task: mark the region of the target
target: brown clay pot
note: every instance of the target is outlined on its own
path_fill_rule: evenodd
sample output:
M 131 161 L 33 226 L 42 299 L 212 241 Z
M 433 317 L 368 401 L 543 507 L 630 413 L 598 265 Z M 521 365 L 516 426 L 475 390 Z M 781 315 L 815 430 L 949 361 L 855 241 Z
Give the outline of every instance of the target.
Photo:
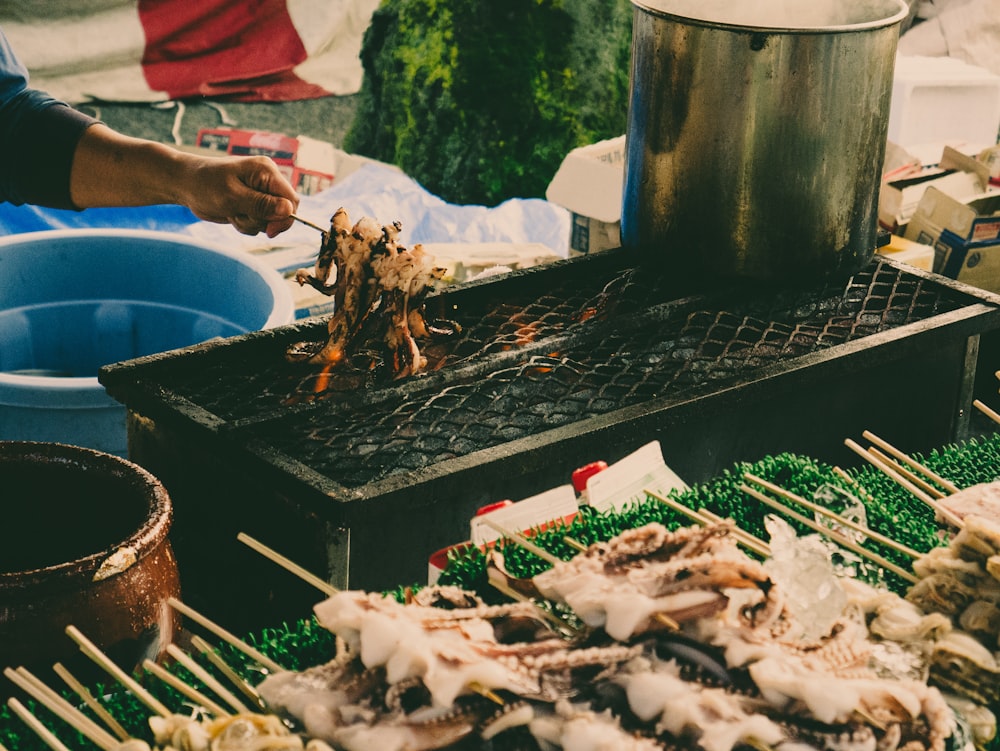
M 0 666 L 49 666 L 58 660 L 73 664 L 80 652 L 65 630 L 72 624 L 124 669 L 133 670 L 144 658 L 157 659 L 174 637 L 178 619 L 166 602 L 169 597 L 180 597 L 178 569 L 168 538 L 173 509 L 165 488 L 153 475 L 132 462 L 94 450 L 62 444 L 0 441 Z

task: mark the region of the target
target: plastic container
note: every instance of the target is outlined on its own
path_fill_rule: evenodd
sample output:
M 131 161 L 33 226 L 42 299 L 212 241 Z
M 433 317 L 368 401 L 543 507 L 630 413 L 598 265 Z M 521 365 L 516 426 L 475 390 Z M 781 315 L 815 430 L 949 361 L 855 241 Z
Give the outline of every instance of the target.
M 996 144 L 1000 120 L 1000 77 L 987 70 L 950 57 L 900 56 L 895 67 L 891 108 L 888 123 L 888 138 L 916 155 L 926 164 L 937 163 L 945 143 L 961 146 L 963 151 L 975 151 Z
M 0 440 L 56 442 L 86 447 L 120 456 L 127 455 L 125 408 L 109 396 L 97 380 L 98 368 L 107 364 L 292 322 L 295 314 L 291 290 L 280 274 L 241 251 L 232 251 L 178 234 L 136 230 L 50 230 L 0 239 Z

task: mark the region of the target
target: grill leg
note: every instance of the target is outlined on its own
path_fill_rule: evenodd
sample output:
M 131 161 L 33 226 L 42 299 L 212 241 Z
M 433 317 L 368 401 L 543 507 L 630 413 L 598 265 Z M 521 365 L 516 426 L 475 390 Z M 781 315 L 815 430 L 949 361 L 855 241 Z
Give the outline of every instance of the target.
M 964 359 L 962 363 L 957 403 L 952 430 L 955 441 L 965 441 L 971 436 L 971 420 L 972 402 L 974 398 L 975 384 L 978 361 L 980 352 L 980 335 L 976 334 L 969 337 L 966 342 Z

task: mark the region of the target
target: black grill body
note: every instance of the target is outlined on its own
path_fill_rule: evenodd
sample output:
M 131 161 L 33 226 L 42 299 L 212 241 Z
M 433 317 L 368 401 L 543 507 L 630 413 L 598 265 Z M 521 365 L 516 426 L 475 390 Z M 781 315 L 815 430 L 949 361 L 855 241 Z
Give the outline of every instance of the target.
M 1000 297 L 878 257 L 869 267 L 845 281 L 781 289 L 720 284 L 703 292 L 680 291 L 676 280 L 630 267 L 630 255 L 619 249 L 444 289 L 427 300 L 428 318 L 448 318 L 461 324 L 461 334 L 427 344 L 428 372 L 396 381 L 367 374 L 324 374 L 320 367 L 285 361 L 284 352 L 294 342 L 324 339 L 325 320 L 315 320 L 107 366 L 99 379 L 129 410 L 130 457 L 161 478 L 175 504 L 174 543 L 188 600 L 244 629 L 298 616 L 319 594 L 235 541 L 237 532 L 244 531 L 341 587 L 380 589 L 426 581 L 428 554 L 468 536 L 468 519 L 479 506 L 506 498 L 517 500 L 567 482 L 574 468 L 598 459 L 613 462 L 652 440 L 659 440 L 667 463 L 690 484 L 708 479 L 736 463 L 788 450 L 847 467 L 857 462 L 842 442 L 868 428 L 908 451 L 923 451 L 966 435 L 980 336 L 1000 327 Z

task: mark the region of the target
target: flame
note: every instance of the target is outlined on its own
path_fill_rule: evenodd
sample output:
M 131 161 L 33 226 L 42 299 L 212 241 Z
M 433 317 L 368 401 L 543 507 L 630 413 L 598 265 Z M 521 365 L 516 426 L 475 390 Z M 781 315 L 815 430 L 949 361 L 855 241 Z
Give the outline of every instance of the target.
M 520 326 L 515 332 L 516 346 L 526 346 L 537 339 L 539 322 L 535 321 L 528 324 Z
M 313 389 L 313 392 L 317 394 L 324 392 L 328 388 L 330 379 L 335 363 L 327 363 L 322 368 L 316 378 Z M 338 362 L 342 357 L 337 357 Z

